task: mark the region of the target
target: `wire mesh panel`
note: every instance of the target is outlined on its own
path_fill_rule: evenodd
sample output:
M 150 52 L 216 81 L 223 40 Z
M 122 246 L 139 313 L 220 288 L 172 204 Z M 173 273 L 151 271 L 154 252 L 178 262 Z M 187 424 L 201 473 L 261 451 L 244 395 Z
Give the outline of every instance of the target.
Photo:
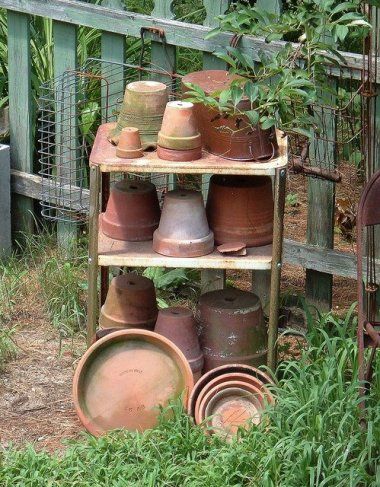
M 126 84 L 133 81 L 158 78 L 168 86 L 170 98 L 174 97 L 177 86 L 176 76 L 159 69 L 145 68 L 135 65 L 110 62 L 97 59 L 90 59 L 80 69 L 67 71 L 61 76 L 50 81 L 42 86 L 39 101 L 39 156 L 42 193 L 41 197 L 42 215 L 50 220 L 82 223 L 87 219 L 88 209 L 88 175 L 89 157 L 97 129 L 101 123 L 116 122 L 123 97 Z M 156 177 L 160 185 L 164 185 L 162 175 Z M 154 180 L 155 177 L 144 176 Z M 157 188 L 162 191 L 167 188 Z
M 342 68 L 338 74 L 335 67 L 335 76 L 327 79 L 324 93 L 321 93 L 321 102 L 312 106 L 310 109 L 315 121 L 315 128 L 311 139 L 299 136 L 290 136 L 290 154 L 291 166 L 294 172 L 317 178 L 321 178 L 337 182 L 341 181 L 340 165 L 345 162 L 351 163 L 359 169 L 364 167 L 363 126 L 363 70 L 354 68 Z

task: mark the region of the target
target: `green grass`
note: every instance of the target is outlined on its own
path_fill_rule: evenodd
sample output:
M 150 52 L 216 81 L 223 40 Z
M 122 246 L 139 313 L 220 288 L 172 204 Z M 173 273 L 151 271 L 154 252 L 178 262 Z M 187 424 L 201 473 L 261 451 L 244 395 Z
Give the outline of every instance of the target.
M 1 456 L 0 486 L 71 486 L 129 486 L 138 487 L 161 486 L 224 487 L 253 486 L 262 487 L 351 486 L 374 487 L 380 483 L 380 409 L 378 405 L 380 397 L 380 368 L 378 360 L 374 385 L 368 401 L 368 426 L 366 430 L 359 428 L 357 364 L 357 352 L 354 335 L 355 323 L 350 312 L 345 320 L 338 322 L 330 316 L 322 317 L 319 324 L 315 322 L 308 335 L 309 347 L 299 362 L 292 361 L 281 364 L 277 373 L 281 378 L 275 389 L 277 400 L 276 406 L 268 410 L 269 426 L 264 425 L 241 433 L 238 439 L 229 445 L 216 437 L 207 437 L 199 427 L 194 427 L 191 421 L 178 406 L 173 407 L 174 417 L 161 423 L 159 427 L 141 434 L 129 433 L 114 433 L 99 439 L 87 436 L 79 441 L 72 442 L 62 454 L 37 453 L 31 445 L 20 450 L 9 448 Z

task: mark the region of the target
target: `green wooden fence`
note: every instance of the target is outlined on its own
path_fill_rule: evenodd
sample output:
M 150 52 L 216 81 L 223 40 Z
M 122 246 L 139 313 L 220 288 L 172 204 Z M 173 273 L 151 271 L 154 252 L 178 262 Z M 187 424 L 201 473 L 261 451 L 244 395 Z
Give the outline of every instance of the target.
M 233 35 L 228 33 L 223 33 L 209 40 L 205 39 L 207 32 L 216 25 L 216 16 L 226 11 L 230 0 L 203 0 L 205 15 L 204 26 L 173 20 L 173 0 L 155 0 L 151 16 L 126 11 L 123 0 L 104 0 L 97 5 L 77 0 L 0 0 L 0 7 L 7 9 L 8 26 L 10 139 L 13 184 L 12 211 L 13 229 L 30 232 L 33 228 L 33 198 L 38 198 L 38 177 L 33 175 L 33 137 L 31 109 L 32 105 L 30 39 L 30 15 L 53 19 L 54 47 L 54 76 L 59 76 L 68 68 L 75 68 L 77 61 L 77 27 L 81 25 L 101 30 L 101 57 L 108 61 L 124 62 L 125 50 L 125 36 L 140 37 L 140 27 L 155 27 L 164 29 L 166 48 L 157 36 L 152 38 L 152 62 L 170 71 L 175 68 L 177 46 L 203 51 L 203 64 L 205 68 L 220 68 L 224 65 L 211 54 L 219 48 L 227 46 Z M 306 244 L 286 241 L 284 255 L 285 261 L 305 267 L 307 271 L 306 292 L 318 306 L 331 307 L 332 274 L 354 276 L 355 260 L 353 256 L 332 250 L 333 236 L 334 184 L 324 181 L 311 181 L 309 185 L 308 240 Z M 259 49 L 275 50 L 282 46 L 281 42 L 266 44 L 263 39 L 246 36 L 240 40 L 240 45 L 254 60 L 258 60 L 257 53 Z M 253 277 L 257 291 L 264 298 L 268 287 L 268 275 L 256 272 Z M 220 287 L 225 279 L 223 271 L 209 271 L 205 277 L 212 287 Z M 282 0 L 256 0 L 265 8 L 280 13 L 282 6 Z M 362 64 L 362 55 L 345 52 L 348 67 L 360 68 Z M 75 229 L 68 224 L 60 224 L 58 231 L 59 239 L 72 235 Z M 377 103 L 377 109 L 373 110 L 373 117 L 378 118 L 380 111 Z

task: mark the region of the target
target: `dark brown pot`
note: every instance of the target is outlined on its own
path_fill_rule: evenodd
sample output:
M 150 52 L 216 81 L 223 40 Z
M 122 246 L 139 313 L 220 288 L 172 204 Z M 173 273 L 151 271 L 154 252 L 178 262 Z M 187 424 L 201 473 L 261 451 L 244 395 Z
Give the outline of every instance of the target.
M 206 216 L 202 194 L 196 191 L 184 190 L 179 189 L 169 192 L 165 195 L 163 208 L 161 217 L 159 227 L 155 232 L 153 238 L 153 250 L 163 255 L 175 257 L 195 257 L 205 255 L 211 253 L 214 247 L 214 239 L 212 231 L 210 231 Z
M 116 183 L 112 188 L 105 213 L 101 215 L 101 225 L 103 233 L 112 238 L 120 240 L 133 241 L 144 241 L 153 239 L 153 234 L 159 223 L 160 215 L 160 209 L 156 189 L 152 183 L 145 181 L 122 180 Z
M 196 325 L 192 312 L 189 309 L 181 307 L 169 307 L 159 311 L 155 328 L 155 332 L 160 334 L 171 340 L 183 352 L 189 363 L 192 370 L 195 382 L 200 378 L 204 362 L 203 355 L 201 351 L 197 334 Z
M 243 176 L 222 176 L 215 175 L 211 177 L 206 208 L 209 224 L 214 233 L 215 245 L 237 242 L 243 242 L 248 247 L 256 247 L 271 244 L 273 235 L 273 199 L 271 179 L 267 177 Z
M 263 161 L 270 159 L 278 154 L 278 146 L 274 129 L 262 130 L 258 125 L 252 128 L 247 117 L 242 115 L 230 116 L 221 114 L 216 110 L 199 103 L 195 107 L 195 113 L 202 138 L 203 147 L 209 152 L 227 159 L 248 161 L 252 160 Z M 206 94 L 211 94 L 216 91 L 220 91 L 228 88 L 233 80 L 240 77 L 230 74 L 226 71 L 222 70 L 209 70 L 190 73 L 182 78 L 183 90 L 185 94 L 189 90 L 184 83 L 192 83 L 201 87 Z M 250 110 L 251 106 L 248 100 L 243 99 L 237 107 L 242 110 Z
M 258 366 L 266 363 L 267 349 L 267 333 L 264 321 L 263 314 L 259 298 L 252 293 L 232 288 L 222 290 L 212 291 L 202 295 L 197 306 L 196 319 L 198 323 L 198 333 L 205 361 L 204 371 L 208 371 L 221 365 L 238 363 Z
M 118 276 L 112 279 L 105 302 L 101 309 L 99 322 L 101 329 L 108 328 L 139 328 L 153 330 L 157 318 L 158 310 L 156 302 L 156 295 L 153 283 L 149 278 L 132 273 Z

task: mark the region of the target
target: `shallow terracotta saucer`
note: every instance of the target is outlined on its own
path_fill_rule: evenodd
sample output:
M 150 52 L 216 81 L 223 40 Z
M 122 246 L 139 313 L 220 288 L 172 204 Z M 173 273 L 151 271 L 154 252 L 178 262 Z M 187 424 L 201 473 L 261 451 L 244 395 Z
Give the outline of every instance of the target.
M 80 361 L 74 375 L 73 386 L 74 404 L 79 418 L 87 430 L 95 436 L 101 435 L 110 430 L 122 428 L 141 431 L 157 425 L 160 405 L 165 407 L 169 401 L 183 394 L 184 405 L 193 386 L 192 371 L 183 353 L 169 340 L 151 331 L 135 329 L 129 329 L 114 332 L 100 339 L 89 348 Z

